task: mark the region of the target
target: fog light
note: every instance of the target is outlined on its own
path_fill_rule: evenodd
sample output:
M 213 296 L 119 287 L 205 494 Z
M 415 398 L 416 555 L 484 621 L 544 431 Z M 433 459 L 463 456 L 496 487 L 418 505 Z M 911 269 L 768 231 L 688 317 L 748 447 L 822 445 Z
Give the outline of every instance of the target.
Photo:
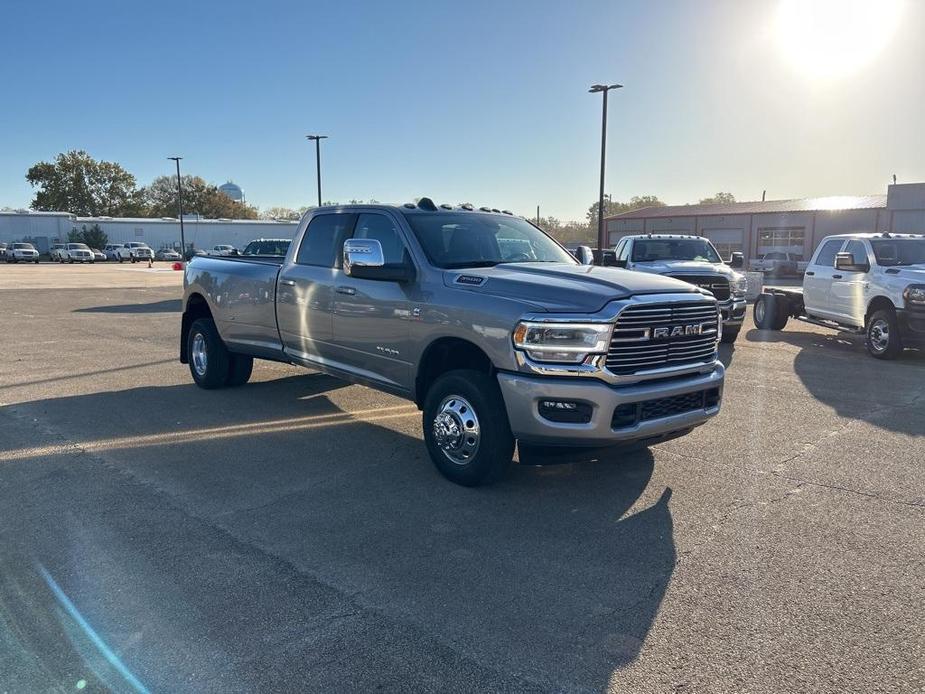
M 638 418 L 638 405 L 635 403 L 624 403 L 615 408 L 612 419 L 612 428 L 617 429 L 629 427 L 636 425 Z
M 538 409 L 540 416 L 550 421 L 564 423 L 587 423 L 591 421 L 592 408 L 590 404 L 581 402 L 562 400 L 543 400 L 539 402 Z

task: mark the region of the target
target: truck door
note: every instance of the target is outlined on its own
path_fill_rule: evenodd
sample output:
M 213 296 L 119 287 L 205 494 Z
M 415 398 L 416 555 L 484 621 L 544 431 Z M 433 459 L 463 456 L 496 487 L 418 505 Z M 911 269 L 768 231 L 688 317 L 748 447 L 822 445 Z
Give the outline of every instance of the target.
M 860 271 L 850 271 L 835 269 L 831 288 L 831 298 L 832 308 L 841 322 L 860 327 L 864 325 L 866 306 L 865 292 L 868 281 L 868 272 Z M 844 248 L 844 252 L 851 253 L 861 263 L 865 262 L 870 266 L 872 260 L 869 255 L 865 242 L 860 240 L 850 240 Z
M 348 213 L 326 213 L 312 217 L 297 249 L 280 270 L 277 293 L 277 321 L 284 348 L 287 353 L 305 360 L 318 362 L 337 361 L 337 351 L 333 343 L 333 294 L 336 270 L 335 265 L 344 241 L 351 233 L 357 215 Z
M 835 270 L 834 265 L 835 257 L 845 243 L 844 239 L 830 239 L 821 245 L 808 267 L 804 277 L 804 303 L 807 313 L 822 318 L 835 319 L 836 315 L 832 303 L 831 287 Z
M 408 293 L 414 290 L 414 283 L 356 278 L 346 274 L 341 268 L 342 263 L 338 262 L 334 272 L 335 282 L 333 298 L 334 310 L 334 338 L 339 348 L 339 359 L 351 373 L 403 391 L 410 390 L 412 382 L 411 349 L 409 329 L 411 298 Z M 385 264 L 411 262 L 401 230 L 395 220 L 385 213 L 363 213 L 358 215 L 353 238 L 378 240 L 382 246 Z

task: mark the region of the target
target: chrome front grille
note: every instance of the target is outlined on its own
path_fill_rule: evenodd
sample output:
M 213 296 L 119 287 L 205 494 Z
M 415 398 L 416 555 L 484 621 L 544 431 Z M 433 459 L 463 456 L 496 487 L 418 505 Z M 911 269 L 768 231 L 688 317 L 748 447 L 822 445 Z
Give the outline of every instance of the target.
M 617 317 L 606 362 L 607 369 L 615 374 L 629 374 L 661 368 L 713 362 L 716 356 L 719 326 L 719 314 L 715 302 L 692 302 L 669 304 L 640 304 L 627 307 Z
M 693 284 L 712 293 L 718 301 L 725 301 L 731 297 L 729 280 L 726 277 L 719 275 L 670 274 L 667 276 Z

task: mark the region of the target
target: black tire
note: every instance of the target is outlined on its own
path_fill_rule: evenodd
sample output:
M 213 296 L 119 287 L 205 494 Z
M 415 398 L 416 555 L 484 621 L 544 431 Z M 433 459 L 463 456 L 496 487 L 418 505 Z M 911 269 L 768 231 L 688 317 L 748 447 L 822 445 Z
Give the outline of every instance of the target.
M 724 328 L 721 340 L 722 344 L 731 344 L 735 342 L 741 330 L 741 326 L 737 326 L 733 328 Z
M 753 311 L 755 323 L 759 329 L 779 331 L 785 327 L 788 320 L 787 309 L 786 304 L 776 296 L 772 294 L 763 294 L 758 297 Z
M 254 362 L 253 357 L 245 355 L 231 353 L 229 361 L 229 372 L 227 382 L 228 387 L 237 387 L 246 384 L 251 376 Z
M 205 389 L 215 389 L 224 387 L 228 383 L 231 365 L 231 356 L 220 337 L 214 323 L 211 318 L 201 318 L 194 321 L 187 336 L 187 350 L 190 372 L 197 385 Z M 205 359 L 200 361 L 196 356 L 199 352 L 200 345 L 198 340 L 201 336 L 201 344 Z
M 896 359 L 903 352 L 903 346 L 896 314 L 893 309 L 881 309 L 874 312 L 869 318 L 867 324 L 865 345 L 869 354 L 878 359 L 889 360 Z
M 124 258 L 120 255 L 118 258 L 118 262 L 121 263 L 125 262 L 124 261 Z
M 428 390 L 423 407 L 423 422 L 424 438 L 430 457 L 440 472 L 451 481 L 464 486 L 478 486 L 496 481 L 502 477 L 511 465 L 514 449 L 514 441 L 500 389 L 496 381 L 484 373 L 472 370 L 453 370 L 439 377 Z M 446 450 L 437 442 L 437 431 L 441 426 L 450 448 Z M 474 437 L 468 436 L 468 431 L 474 429 Z M 468 414 L 474 415 L 470 420 Z
M 130 259 L 131 263 L 133 263 L 133 265 L 136 261 L 136 259 L 133 255 Z
M 34 264 L 39 264 L 40 261 L 37 259 L 35 259 L 34 262 Z

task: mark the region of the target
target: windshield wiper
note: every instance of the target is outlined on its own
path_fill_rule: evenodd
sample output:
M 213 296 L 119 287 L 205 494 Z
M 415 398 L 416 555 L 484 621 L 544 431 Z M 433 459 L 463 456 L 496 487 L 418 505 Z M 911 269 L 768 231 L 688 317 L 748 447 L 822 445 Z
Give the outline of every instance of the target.
M 458 269 L 471 268 L 492 267 L 500 263 L 500 261 L 481 260 L 483 261 L 468 261 L 464 262 L 448 263 L 443 266 L 446 269 Z

